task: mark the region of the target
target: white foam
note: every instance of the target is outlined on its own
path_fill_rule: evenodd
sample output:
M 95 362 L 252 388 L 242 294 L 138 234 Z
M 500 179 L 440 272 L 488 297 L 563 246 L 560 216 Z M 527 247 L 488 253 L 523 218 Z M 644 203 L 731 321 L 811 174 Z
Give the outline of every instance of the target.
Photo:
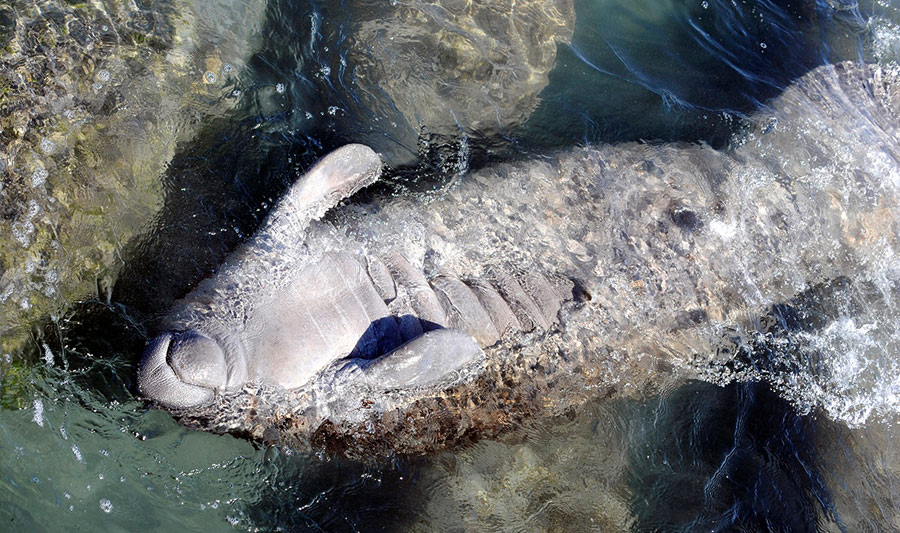
M 709 226 L 710 230 L 726 241 L 735 237 L 737 233 L 737 224 L 733 222 L 729 223 L 716 219 L 715 219 L 710 222 Z
M 43 416 L 44 408 L 41 399 L 37 398 L 33 400 L 34 415 L 33 415 L 32 421 L 41 427 L 45 426 L 44 425 L 44 420 Z
M 73 443 L 71 449 L 76 459 L 79 463 L 84 463 L 83 455 L 82 454 L 78 446 L 78 445 Z

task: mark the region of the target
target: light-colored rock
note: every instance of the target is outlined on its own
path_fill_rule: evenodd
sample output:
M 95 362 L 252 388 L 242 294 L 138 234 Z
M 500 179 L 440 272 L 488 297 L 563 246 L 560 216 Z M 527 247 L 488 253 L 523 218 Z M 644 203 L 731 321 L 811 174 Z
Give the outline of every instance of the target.
M 415 148 L 418 135 L 426 141 L 432 136 L 457 138 L 462 136 L 489 137 L 509 132 L 524 121 L 539 102 L 538 94 L 548 84 L 548 76 L 555 63 L 557 45 L 571 40 L 575 23 L 575 12 L 572 0 L 414 0 L 410 2 L 362 2 L 350 4 L 352 27 L 348 44 L 348 64 L 353 68 L 360 97 L 369 109 L 396 108 L 409 125 L 395 130 L 400 145 Z M 389 163 L 397 163 L 404 153 L 385 150 L 378 150 L 387 154 Z M 386 95 L 390 100 L 390 106 L 381 101 Z

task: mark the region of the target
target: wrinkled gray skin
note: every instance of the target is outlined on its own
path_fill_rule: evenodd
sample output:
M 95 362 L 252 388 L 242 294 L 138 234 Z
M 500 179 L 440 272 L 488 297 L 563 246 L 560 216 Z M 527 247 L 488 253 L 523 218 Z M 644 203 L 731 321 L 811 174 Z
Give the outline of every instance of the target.
M 558 413 L 590 396 L 640 393 L 659 380 L 661 370 L 694 368 L 715 361 L 723 336 L 751 330 L 770 304 L 786 301 L 812 285 L 843 276 L 880 283 L 886 294 L 897 291 L 900 220 L 900 154 L 897 125 L 900 88 L 895 71 L 844 64 L 821 67 L 801 79 L 757 118 L 759 126 L 731 153 L 700 146 L 631 144 L 584 148 L 544 159 L 498 165 L 470 174 L 434 196 L 386 198 L 336 208 L 323 220 L 324 211 L 378 177 L 380 158 L 362 145 L 347 146 L 326 157 L 295 185 L 271 214 L 259 233 L 174 309 L 163 326 L 167 331 L 149 343 L 137 375 L 141 393 L 195 427 L 299 446 L 330 446 L 350 455 L 429 451 L 495 433 L 529 415 Z

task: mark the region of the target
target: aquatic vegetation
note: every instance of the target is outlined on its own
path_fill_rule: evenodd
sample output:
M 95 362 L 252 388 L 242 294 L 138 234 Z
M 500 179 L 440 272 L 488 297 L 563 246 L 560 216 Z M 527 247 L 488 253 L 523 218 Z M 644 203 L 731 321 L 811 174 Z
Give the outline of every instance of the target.
M 59 314 L 66 305 L 89 296 L 106 298 L 121 264 L 120 254 L 131 238 L 145 229 L 159 208 L 163 193 L 159 177 L 176 151 L 176 144 L 192 137 L 204 116 L 213 116 L 228 109 L 230 102 L 220 98 L 216 77 L 198 79 L 199 63 L 217 70 L 222 62 L 194 42 L 196 31 L 207 32 L 207 41 L 214 42 L 216 27 L 199 30 L 190 16 L 196 7 L 187 3 L 176 17 L 174 6 L 154 13 L 137 9 L 127 3 L 98 5 L 60 2 L 43 5 L 18 0 L 0 11 L 4 54 L 0 55 L 0 150 L 2 194 L 0 201 L 0 353 L 16 353 L 30 335 L 29 330 L 40 318 Z M 244 24 L 245 38 L 222 52 L 236 54 L 229 59 L 238 65 L 245 55 L 253 23 Z M 247 15 L 258 16 L 253 4 L 247 4 Z

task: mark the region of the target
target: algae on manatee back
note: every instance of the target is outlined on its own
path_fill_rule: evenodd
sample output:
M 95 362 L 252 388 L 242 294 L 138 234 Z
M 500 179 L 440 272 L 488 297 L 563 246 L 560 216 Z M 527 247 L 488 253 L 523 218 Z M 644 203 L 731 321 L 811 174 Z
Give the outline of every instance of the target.
M 201 0 L 154 5 L 152 12 L 129 3 L 74 4 L 58 1 L 39 6 L 25 0 L 18 0 L 0 10 L 0 147 L 0 348 L 4 354 L 20 351 L 37 319 L 56 313 L 69 302 L 98 295 L 117 276 L 122 248 L 153 219 L 162 199 L 161 176 L 179 143 L 191 138 L 208 118 L 226 113 L 233 101 L 222 98 L 228 76 L 220 71 L 217 83 L 203 83 L 208 66 L 228 63 L 230 72 L 241 67 L 251 45 L 250 38 L 262 18 L 264 3 L 252 2 L 228 9 Z

